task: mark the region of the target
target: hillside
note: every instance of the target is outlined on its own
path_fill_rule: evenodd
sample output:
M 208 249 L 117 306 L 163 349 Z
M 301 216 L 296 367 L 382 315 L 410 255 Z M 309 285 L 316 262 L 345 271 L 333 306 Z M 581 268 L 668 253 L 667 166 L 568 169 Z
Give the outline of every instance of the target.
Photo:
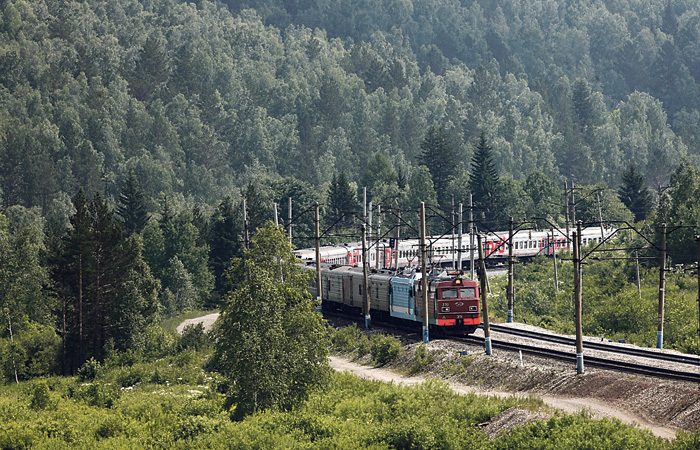
M 377 186 L 366 169 L 374 154 L 385 154 L 398 174 L 409 175 L 421 161 L 420 143 L 431 125 L 442 127 L 455 152 L 455 180 L 440 197 L 454 193 L 462 200 L 473 150 L 482 130 L 492 146 L 499 174 L 523 181 L 536 168 L 554 180 L 573 179 L 580 185 L 604 181 L 615 187 L 628 164 L 634 163 L 652 186 L 665 183 L 683 155 L 698 156 L 698 41 L 700 6 L 695 2 L 506 1 L 300 2 L 181 2 L 174 0 L 92 0 L 88 1 L 10 0 L 3 2 L 0 26 L 0 183 L 4 205 L 40 206 L 44 212 L 65 220 L 78 187 L 115 201 L 129 172 L 135 173 L 154 213 L 165 195 L 177 206 L 215 205 L 226 195 L 236 196 L 247 181 L 263 176 L 300 178 L 322 191 L 336 171 L 345 171 L 351 181 Z

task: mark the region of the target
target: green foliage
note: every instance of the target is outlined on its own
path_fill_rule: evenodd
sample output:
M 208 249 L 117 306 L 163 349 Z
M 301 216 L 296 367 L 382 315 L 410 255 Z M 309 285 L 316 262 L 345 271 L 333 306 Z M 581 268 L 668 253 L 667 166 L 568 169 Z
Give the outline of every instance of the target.
M 392 336 L 381 334 L 373 334 L 370 340 L 370 352 L 372 359 L 377 365 L 381 366 L 392 363 L 394 361 L 402 354 L 403 350 L 401 343 L 398 339 Z
M 98 375 L 100 371 L 101 367 L 101 363 L 93 358 L 90 358 L 78 369 L 77 374 L 79 380 L 83 382 L 89 382 L 94 380 Z
M 333 346 L 333 350 L 340 353 L 347 353 L 351 352 L 357 348 L 363 337 L 366 339 L 365 334 L 359 329 L 355 323 L 351 324 L 351 325 L 337 329 L 331 333 L 331 342 Z
M 298 266 L 288 240 L 281 230 L 269 222 L 251 241 L 251 248 L 245 252 L 244 269 L 247 278 L 230 296 L 217 322 L 216 360 L 220 369 L 231 381 L 232 389 L 230 393 L 236 404 L 234 415 L 239 418 L 258 411 L 272 408 L 286 410 L 298 405 L 316 388 L 322 387 L 327 381 L 330 369 L 327 360 L 329 338 L 321 317 L 315 310 L 315 303 L 306 290 L 307 276 Z
M 202 323 L 199 323 L 195 325 L 189 325 L 184 328 L 182 334 L 180 341 L 180 348 L 184 350 L 203 350 L 212 344 L 209 337 L 205 332 Z
M 49 388 L 46 382 L 42 380 L 31 385 L 30 402 L 30 407 L 34 410 L 41 410 L 50 407 L 52 402 L 51 397 L 49 392 Z
M 418 373 L 429 366 L 433 359 L 432 355 L 428 351 L 424 344 L 420 344 L 415 350 L 413 356 L 413 361 L 411 365 L 410 372 L 412 374 Z

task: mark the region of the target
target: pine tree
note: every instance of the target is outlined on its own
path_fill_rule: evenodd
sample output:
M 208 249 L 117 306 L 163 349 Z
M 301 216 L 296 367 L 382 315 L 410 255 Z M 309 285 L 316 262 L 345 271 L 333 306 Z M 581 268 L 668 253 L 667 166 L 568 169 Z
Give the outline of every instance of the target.
M 469 185 L 476 206 L 481 209 L 484 220 L 490 224 L 493 215 L 494 201 L 494 196 L 499 177 L 496 168 L 493 158 L 492 149 L 488 144 L 483 131 L 482 130 L 479 143 L 476 148 L 471 164 L 471 171 Z
M 442 127 L 431 126 L 428 130 L 424 139 L 420 146 L 422 152 L 420 159 L 421 164 L 426 166 L 430 172 L 435 189 L 438 196 L 438 202 L 444 208 L 449 202 L 450 197 L 447 191 L 450 181 L 454 178 L 457 165 L 457 157 L 454 149 L 447 139 L 444 131 Z
M 618 190 L 618 195 L 623 204 L 634 214 L 635 221 L 639 221 L 643 220 L 651 213 L 653 205 L 652 195 L 649 189 L 644 186 L 644 176 L 638 172 L 635 165 L 631 164 L 628 168 L 622 175 L 622 184 Z
M 128 237 L 135 233 L 140 233 L 143 229 L 148 221 L 149 217 L 147 210 L 145 195 L 139 187 L 133 171 L 130 171 L 125 181 L 124 185 L 120 194 L 119 203 L 117 207 L 117 213 L 123 221 L 125 234 Z

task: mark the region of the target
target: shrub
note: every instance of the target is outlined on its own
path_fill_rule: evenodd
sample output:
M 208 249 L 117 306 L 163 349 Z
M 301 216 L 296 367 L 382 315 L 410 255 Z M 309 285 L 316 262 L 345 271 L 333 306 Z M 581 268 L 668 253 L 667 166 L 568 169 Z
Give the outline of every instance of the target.
M 73 394 L 76 399 L 81 400 L 91 406 L 107 408 L 112 408 L 120 396 L 120 392 L 118 388 L 110 384 L 91 383 L 79 386 L 74 392 Z
M 374 334 L 371 339 L 370 351 L 373 361 L 379 365 L 385 365 L 394 361 L 402 354 L 402 346 L 398 339 L 394 337 L 381 334 Z
M 97 376 L 101 368 L 101 364 L 92 357 L 91 359 L 87 361 L 78 369 L 77 374 L 80 381 L 85 382 L 94 380 Z
M 34 410 L 41 410 L 46 409 L 50 407 L 52 403 L 50 394 L 48 386 L 46 382 L 42 380 L 42 381 L 33 384 L 31 388 L 30 399 L 30 407 Z
M 428 352 L 425 344 L 421 343 L 416 349 L 413 356 L 413 362 L 410 369 L 410 373 L 414 374 L 422 370 L 428 366 L 432 360 L 432 356 Z
M 202 322 L 197 324 L 192 324 L 188 325 L 183 329 L 182 336 L 180 340 L 180 350 L 201 350 L 206 348 L 210 345 L 210 340 L 204 329 Z

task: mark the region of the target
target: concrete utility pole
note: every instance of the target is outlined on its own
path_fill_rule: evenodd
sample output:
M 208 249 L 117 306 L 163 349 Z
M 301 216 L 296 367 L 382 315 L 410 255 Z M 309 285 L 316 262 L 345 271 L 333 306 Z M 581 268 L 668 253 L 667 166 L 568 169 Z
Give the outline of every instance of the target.
M 320 240 L 320 219 L 319 202 L 316 202 L 315 205 L 315 246 L 316 260 L 317 292 L 317 309 L 320 313 L 322 306 L 322 276 L 321 271 Z
M 583 344 L 582 339 L 582 296 L 581 243 L 581 221 L 577 222 L 577 230 L 574 234 L 573 238 L 574 252 L 573 258 L 574 262 L 575 316 L 576 340 L 576 356 L 577 374 L 584 374 Z
M 455 270 L 457 269 L 456 263 L 455 244 L 455 209 L 454 194 L 451 197 L 451 204 L 452 208 L 451 213 L 451 255 L 452 269 Z
M 458 248 L 457 252 L 458 256 L 457 258 L 458 262 L 458 270 L 462 270 L 463 266 L 462 259 L 463 233 L 462 225 L 463 219 L 463 204 L 459 202 L 458 215 L 458 222 L 459 220 L 458 229 Z
M 571 208 L 572 214 L 572 224 L 576 224 L 577 223 L 576 216 L 576 211 L 575 190 L 575 184 L 573 180 L 571 183 L 571 196 L 572 210 Z M 580 234 L 579 237 L 580 239 Z
M 659 284 L 658 307 L 657 347 L 659 349 L 663 348 L 663 338 L 664 316 L 665 289 L 666 255 L 666 223 L 661 223 L 661 242 L 660 265 L 660 279 Z
M 249 247 L 249 233 L 248 224 L 247 211 L 246 200 L 244 197 L 243 202 L 243 213 L 244 235 L 244 246 L 247 250 Z
M 381 261 L 380 241 L 381 233 L 381 205 L 377 205 L 377 228 L 375 244 L 376 246 L 376 269 L 382 269 L 383 265 Z
M 395 271 L 399 272 L 398 271 L 399 265 L 399 244 L 400 236 L 401 216 L 401 212 L 399 209 L 397 212 L 396 241 L 395 242 Z
M 698 318 L 699 320 L 698 325 L 698 330 L 700 335 L 700 235 L 696 235 L 697 254 L 698 272 Z
M 604 240 L 605 242 L 604 226 L 603 222 L 601 206 L 599 193 L 597 191 L 596 195 L 597 197 L 597 201 L 599 217 L 601 233 L 601 244 L 602 242 L 605 247 Z
M 278 207 L 277 203 L 273 203 L 274 217 L 275 228 L 276 227 L 280 226 L 279 225 L 278 211 Z
M 367 256 L 368 256 L 367 247 L 366 225 L 363 223 L 361 227 L 362 243 L 362 252 L 363 274 L 363 310 L 365 317 L 365 325 L 366 329 L 371 329 L 371 319 L 370 310 L 371 308 L 369 290 L 368 265 Z
M 635 250 L 636 271 L 636 277 L 638 289 L 638 294 L 640 298 L 642 297 L 641 288 L 641 284 L 639 266 L 639 261 L 638 252 L 639 251 Z
M 565 189 L 564 194 L 565 200 L 566 214 L 565 218 L 566 226 L 566 238 L 565 243 L 567 248 L 569 248 L 570 227 L 569 222 L 570 217 L 569 206 L 568 181 L 565 181 Z
M 513 224 L 513 217 L 510 217 L 509 222 L 509 234 L 508 249 L 509 253 L 508 258 L 508 276 L 507 299 L 508 303 L 507 320 L 508 324 L 513 322 L 514 294 L 514 258 L 513 239 L 514 235 Z
M 477 241 L 480 267 L 479 265 L 480 293 L 482 301 L 482 309 L 483 323 L 485 350 L 487 355 L 492 355 L 492 349 L 490 332 L 487 295 L 487 283 L 482 241 L 482 237 L 479 233 L 477 236 Z
M 470 216 L 469 221 L 470 227 L 469 225 L 470 243 L 470 270 L 471 280 L 474 280 L 475 276 L 475 272 L 474 263 L 475 262 L 474 255 L 474 231 L 473 208 L 473 196 L 474 195 L 470 194 L 470 210 L 469 214 Z
M 421 202 L 420 211 L 420 236 L 421 258 L 421 272 L 422 276 L 421 283 L 421 308 L 423 328 L 423 343 L 429 343 L 429 327 L 428 304 L 428 291 L 427 268 L 426 226 L 425 215 L 425 202 Z
M 552 235 L 552 240 L 550 240 L 550 244 L 552 249 L 552 254 L 554 266 L 554 273 L 555 289 L 558 294 L 559 290 L 558 269 L 557 263 L 556 246 L 556 241 L 554 229 L 551 229 Z M 554 243 L 551 242 L 554 241 Z
M 292 199 L 290 196 L 288 199 L 288 236 L 290 244 L 292 243 Z

